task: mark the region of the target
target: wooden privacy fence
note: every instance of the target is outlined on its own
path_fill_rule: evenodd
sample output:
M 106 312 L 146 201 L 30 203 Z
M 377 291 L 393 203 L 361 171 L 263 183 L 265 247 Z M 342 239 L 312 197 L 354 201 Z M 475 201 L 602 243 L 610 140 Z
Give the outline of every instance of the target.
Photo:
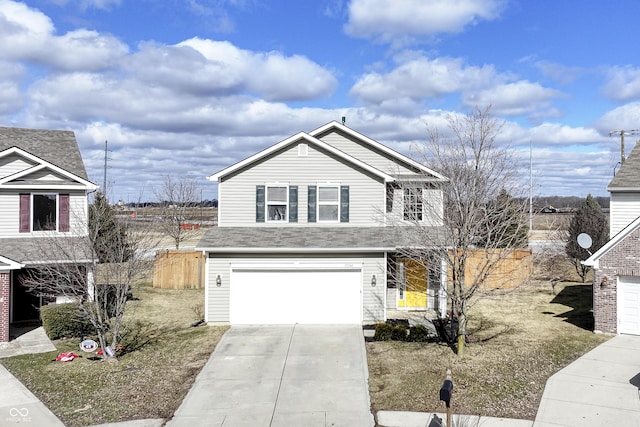
M 487 277 L 483 285 L 484 289 L 504 289 L 513 288 L 521 284 L 527 280 L 532 273 L 533 265 L 533 258 L 531 249 L 518 249 L 505 251 L 508 253 L 502 253 L 500 249 L 491 250 L 479 249 L 469 250 L 465 273 L 465 282 L 469 285 L 481 267 L 490 259 L 494 260 L 495 265 L 491 272 Z
M 170 250 L 157 251 L 153 279 L 153 288 L 159 288 L 182 289 L 189 288 L 204 288 L 205 280 L 205 259 L 203 253 L 198 251 Z

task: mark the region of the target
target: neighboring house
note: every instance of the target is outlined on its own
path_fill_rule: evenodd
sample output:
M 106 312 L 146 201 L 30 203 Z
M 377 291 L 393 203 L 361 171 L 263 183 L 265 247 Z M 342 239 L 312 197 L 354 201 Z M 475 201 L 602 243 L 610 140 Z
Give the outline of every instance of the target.
M 21 284 L 22 277 L 30 267 L 45 263 L 58 263 L 68 261 L 54 257 L 43 259 L 40 242 L 51 236 L 68 236 L 86 233 L 88 208 L 87 193 L 98 188 L 88 179 L 73 132 L 0 127 L 0 342 L 10 341 L 10 326 L 39 320 L 39 308 L 42 302 L 40 298 L 28 293 Z
M 399 258 L 396 253 L 398 248 L 417 244 L 403 240 L 408 233 L 396 233 L 398 223 L 410 226 L 416 218 L 435 234 L 441 225 L 442 193 L 439 187 L 446 178 L 403 155 L 337 122 L 331 122 L 309 133 L 300 132 L 252 156 L 210 176 L 209 180 L 218 182 L 218 227 L 208 230 L 196 247 L 207 254 L 206 265 L 205 319 L 209 323 L 249 324 L 367 324 L 386 320 L 388 310 L 435 310 L 444 314 L 446 310 L 446 270 L 442 262 L 425 268 L 424 264 Z
M 637 143 L 607 188 L 610 193 L 610 240 L 583 263 L 594 268 L 593 296 L 595 331 L 607 333 L 640 335 L 640 144 Z

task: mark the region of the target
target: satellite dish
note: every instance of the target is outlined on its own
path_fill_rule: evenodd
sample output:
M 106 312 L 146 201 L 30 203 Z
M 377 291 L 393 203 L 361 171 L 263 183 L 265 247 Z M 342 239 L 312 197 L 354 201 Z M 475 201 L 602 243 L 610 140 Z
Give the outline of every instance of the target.
M 579 246 L 585 249 L 589 249 L 592 245 L 592 238 L 586 233 L 582 233 L 577 236 L 577 242 Z

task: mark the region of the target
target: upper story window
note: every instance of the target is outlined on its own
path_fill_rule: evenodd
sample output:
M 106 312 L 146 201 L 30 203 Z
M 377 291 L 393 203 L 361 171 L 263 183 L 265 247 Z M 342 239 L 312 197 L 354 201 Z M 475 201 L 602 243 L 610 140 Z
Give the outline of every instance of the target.
M 58 223 L 58 194 L 32 194 L 32 231 L 56 231 Z
M 422 188 L 404 188 L 404 194 L 403 219 L 409 221 L 423 221 L 423 207 Z
M 276 184 L 256 185 L 256 223 L 273 222 L 287 222 L 294 223 L 298 221 L 298 187 L 290 185 L 276 183 Z
M 307 211 L 308 215 L 307 220 L 309 223 L 320 222 L 340 222 L 349 223 L 349 186 L 327 183 L 318 185 L 308 186 L 307 191 L 308 198 L 307 203 Z
M 340 188 L 336 185 L 318 185 L 318 222 L 338 222 L 339 218 L 340 198 Z
M 266 198 L 267 220 L 269 222 L 286 222 L 288 219 L 288 186 L 268 185 L 266 187 Z
M 34 193 L 30 194 L 19 194 L 19 232 L 23 233 L 34 232 L 54 231 L 65 232 L 70 231 L 70 194 L 45 193 Z

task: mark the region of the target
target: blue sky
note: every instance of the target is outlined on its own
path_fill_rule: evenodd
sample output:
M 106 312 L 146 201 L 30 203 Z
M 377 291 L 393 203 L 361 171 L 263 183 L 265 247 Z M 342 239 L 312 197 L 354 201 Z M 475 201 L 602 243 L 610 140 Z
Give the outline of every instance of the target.
M 640 129 L 640 62 L 635 45 L 640 2 L 632 0 L 601 1 L 565 0 L 263 0 L 36 0 L 24 2 L 0 0 L 0 126 L 69 129 L 75 131 L 91 180 L 103 184 L 104 140 L 109 140 L 109 198 L 130 201 L 151 199 L 164 174 L 197 178 L 206 198 L 216 198 L 216 187 L 203 178 L 299 131 L 309 131 L 346 115 L 347 125 L 409 156 L 413 145 L 426 141 L 425 124 L 445 129 L 447 115 L 465 114 L 475 106 L 492 105 L 493 116 L 504 121 L 499 143 L 514 147 L 522 158 L 522 185 L 529 183 L 529 148 L 533 149 L 533 195 L 607 195 L 606 187 L 620 158 L 620 137 L 608 135 L 611 130 Z M 640 135 L 629 135 L 625 142 L 627 155 Z

